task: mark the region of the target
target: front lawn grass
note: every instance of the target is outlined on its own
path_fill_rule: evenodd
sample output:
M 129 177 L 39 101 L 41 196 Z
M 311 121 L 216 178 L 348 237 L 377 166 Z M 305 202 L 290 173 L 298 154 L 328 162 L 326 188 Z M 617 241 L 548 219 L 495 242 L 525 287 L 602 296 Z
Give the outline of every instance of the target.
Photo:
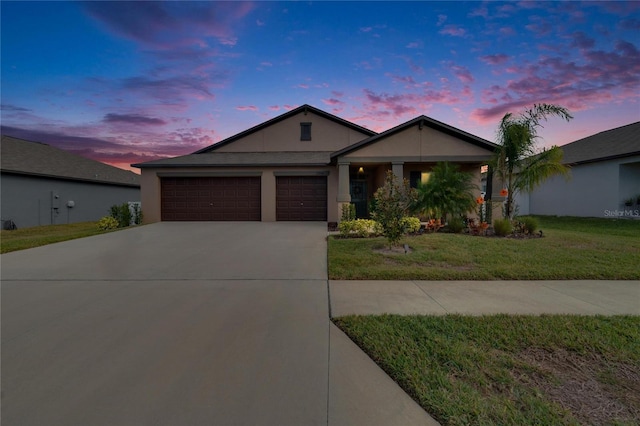
M 330 279 L 412 280 L 506 280 L 511 279 L 528 280 L 551 279 L 640 279 L 640 221 L 610 219 L 549 217 L 541 216 L 539 220 L 544 238 L 523 239 L 469 236 L 461 234 L 433 233 L 406 237 L 400 242 L 412 248 L 410 253 L 383 253 L 376 250 L 385 248 L 387 244 L 385 238 L 355 239 L 345 239 L 330 237 L 328 243 L 328 266 Z
M 442 425 L 549 425 L 608 424 L 624 425 L 640 424 L 640 316 L 576 316 L 566 315 L 514 316 L 502 315 L 475 317 L 454 315 L 442 316 L 384 316 L 350 316 L 334 319 L 335 323 L 420 405 Z
M 24 228 L 13 230 L 0 230 L 0 253 L 6 253 L 45 245 L 104 233 L 112 231 L 102 231 L 98 229 L 97 222 L 83 222 L 71 224 L 52 225 Z

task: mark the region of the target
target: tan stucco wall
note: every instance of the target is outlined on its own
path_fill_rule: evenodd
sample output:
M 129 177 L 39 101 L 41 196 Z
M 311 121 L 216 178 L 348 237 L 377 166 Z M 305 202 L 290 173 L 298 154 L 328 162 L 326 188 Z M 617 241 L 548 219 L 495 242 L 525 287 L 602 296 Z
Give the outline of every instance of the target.
M 302 112 L 286 119 L 266 127 L 247 136 L 222 146 L 215 151 L 220 152 L 279 152 L 286 151 L 290 152 L 297 151 L 337 151 L 366 138 L 368 135 L 349 128 L 341 124 L 315 114 L 309 111 L 306 115 Z M 300 141 L 301 130 L 299 124 L 304 122 L 312 123 L 311 130 L 311 141 Z
M 261 172 L 261 209 L 262 221 L 276 221 L 276 172 L 297 173 L 301 176 L 308 175 L 313 175 L 318 172 L 328 172 L 327 181 L 327 222 L 337 222 L 340 216 L 337 198 L 338 176 L 337 168 L 332 166 L 324 167 L 279 167 L 261 168 L 257 167 L 235 168 L 196 168 L 142 169 L 141 184 L 141 195 L 144 223 L 152 223 L 161 221 L 161 207 L 160 178 L 157 173 L 170 173 L 177 176 L 182 173 L 186 176 L 201 173 L 201 175 L 222 176 L 226 173 L 233 175 L 240 173 L 250 173 Z
M 436 157 L 453 157 L 486 155 L 491 154 L 491 151 L 425 126 L 421 130 L 417 124 L 404 130 L 345 155 L 345 158 L 364 158 L 369 157 L 374 158 L 387 157 L 391 158 L 410 157 L 420 157 L 424 162 Z

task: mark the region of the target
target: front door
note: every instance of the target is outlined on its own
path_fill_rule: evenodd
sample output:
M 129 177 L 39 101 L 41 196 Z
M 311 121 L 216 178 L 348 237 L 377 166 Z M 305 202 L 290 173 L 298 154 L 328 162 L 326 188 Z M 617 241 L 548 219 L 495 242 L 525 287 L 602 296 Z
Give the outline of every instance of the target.
M 368 210 L 367 187 L 367 181 L 359 179 L 352 179 L 350 182 L 350 187 L 351 203 L 355 205 L 356 209 L 356 218 L 368 218 Z

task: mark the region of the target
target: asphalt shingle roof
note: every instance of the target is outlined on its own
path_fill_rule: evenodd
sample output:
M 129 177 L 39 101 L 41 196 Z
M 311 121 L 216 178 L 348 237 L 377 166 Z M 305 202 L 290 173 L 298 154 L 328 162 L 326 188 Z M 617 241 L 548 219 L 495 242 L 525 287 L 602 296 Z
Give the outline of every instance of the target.
M 331 152 L 216 152 L 205 153 L 193 154 L 183 156 L 152 161 L 133 165 L 135 167 L 145 168 L 150 167 L 170 167 L 203 166 L 234 167 L 241 166 L 319 166 L 326 165 L 330 163 Z
M 0 151 L 1 157 L 0 166 L 1 172 L 15 173 L 66 179 L 87 181 L 140 187 L 139 176 L 132 172 L 121 169 L 93 160 L 88 159 L 60 149 L 42 143 L 23 140 L 3 135 L 1 139 Z
M 560 147 L 564 151 L 563 162 L 567 164 L 578 164 L 582 163 L 600 161 L 634 155 L 640 155 L 640 122 L 636 122 L 628 125 L 601 132 L 565 145 Z

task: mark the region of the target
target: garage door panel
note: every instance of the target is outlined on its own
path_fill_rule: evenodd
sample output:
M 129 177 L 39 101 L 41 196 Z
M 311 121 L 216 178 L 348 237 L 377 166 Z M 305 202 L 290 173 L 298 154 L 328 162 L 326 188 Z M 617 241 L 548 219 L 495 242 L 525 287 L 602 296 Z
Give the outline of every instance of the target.
M 257 221 L 261 220 L 261 185 L 259 177 L 197 177 L 193 178 L 181 177 L 161 178 L 161 217 L 163 221 L 213 221 L 246 220 Z
M 325 221 L 327 218 L 327 181 L 325 176 L 302 176 L 290 177 L 280 176 L 276 178 L 276 219 L 279 221 Z

